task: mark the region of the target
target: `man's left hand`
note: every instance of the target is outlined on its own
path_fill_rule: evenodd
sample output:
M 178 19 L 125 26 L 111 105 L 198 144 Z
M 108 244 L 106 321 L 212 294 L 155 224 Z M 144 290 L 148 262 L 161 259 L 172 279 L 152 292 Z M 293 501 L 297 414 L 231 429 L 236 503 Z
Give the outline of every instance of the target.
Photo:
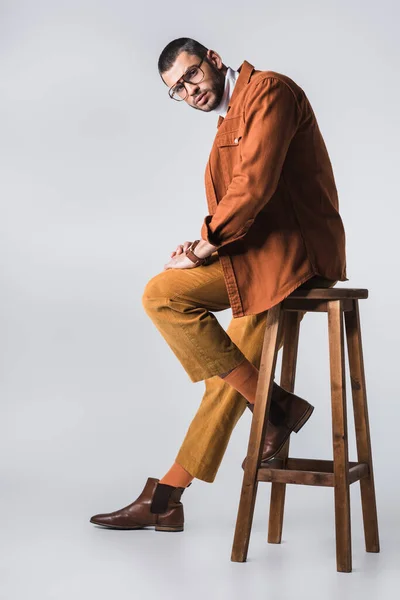
M 164 270 L 171 269 L 185 269 L 196 268 L 195 264 L 192 260 L 187 257 L 185 253 L 177 254 L 174 257 L 170 258 L 169 262 L 164 265 Z
M 186 249 L 190 246 L 191 242 L 185 242 L 184 244 L 178 246 L 176 251 L 171 254 L 173 255 L 170 259 L 168 263 L 164 266 L 164 270 L 171 268 L 179 268 L 183 269 L 190 268 L 196 268 L 195 263 L 188 258 L 185 253 Z M 208 241 L 201 239 L 196 247 L 196 251 L 195 254 L 200 258 L 204 258 L 210 256 L 218 247 L 211 245 Z

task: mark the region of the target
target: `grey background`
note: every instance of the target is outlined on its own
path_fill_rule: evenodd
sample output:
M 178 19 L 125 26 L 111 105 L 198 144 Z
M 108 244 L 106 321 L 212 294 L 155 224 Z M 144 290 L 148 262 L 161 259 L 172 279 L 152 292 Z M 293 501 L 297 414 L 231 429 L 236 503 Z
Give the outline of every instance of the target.
M 15 2 L 0 2 L 0 228 L 1 472 L 0 598 L 106 598 L 203 598 L 320 598 L 322 584 L 325 598 L 387 597 L 399 578 L 398 383 L 398 175 L 399 157 L 398 8 L 394 1 L 200 2 L 137 3 L 119 0 Z M 272 69 L 289 75 L 304 88 L 314 108 L 333 163 L 347 238 L 348 282 L 339 285 L 369 288 L 370 299 L 360 302 L 382 548 L 381 555 L 365 554 L 358 483 L 352 487 L 353 574 L 336 574 L 332 490 L 292 486 L 288 489 L 283 545 L 266 544 L 269 486 L 260 484 L 247 563 L 229 562 L 250 424 L 250 412 L 239 421 L 213 486 L 196 479 L 184 497 L 185 533 L 164 536 L 151 530 L 119 532 L 97 528 L 89 523 L 91 514 L 118 509 L 137 498 L 148 476 L 161 477 L 171 464 L 202 398 L 204 382 L 193 384 L 142 308 L 141 297 L 147 280 L 161 270 L 177 244 L 196 239 L 207 211 L 203 179 L 204 169 L 216 128 L 217 117 L 170 101 L 157 70 L 158 54 L 171 39 L 188 35 L 217 51 L 226 65 L 236 69 L 245 58 L 259 69 Z M 327 327 L 324 315 L 306 315 L 302 326 L 296 391 L 317 407 L 310 422 L 291 442 L 292 455 L 331 458 L 331 443 Z M 352 414 L 349 402 L 350 457 L 355 458 Z M 232 315 L 227 310 L 217 316 L 225 327 Z

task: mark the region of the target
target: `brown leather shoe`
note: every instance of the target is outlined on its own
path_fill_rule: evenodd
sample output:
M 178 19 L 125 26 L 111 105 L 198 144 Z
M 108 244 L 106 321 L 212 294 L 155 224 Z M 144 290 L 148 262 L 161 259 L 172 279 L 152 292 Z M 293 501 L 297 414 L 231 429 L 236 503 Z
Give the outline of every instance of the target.
M 123 529 L 139 529 L 154 525 L 156 531 L 183 531 L 184 527 L 184 515 L 183 506 L 180 499 L 185 487 L 175 487 L 160 483 L 158 478 L 148 477 L 147 481 L 141 493 L 136 500 L 127 506 L 111 513 L 98 514 L 91 517 L 90 522 L 110 528 Z M 191 486 L 190 482 L 187 487 Z
M 314 407 L 306 401 L 293 393 L 289 392 L 274 382 L 273 387 L 269 418 L 267 424 L 261 461 L 263 463 L 267 462 L 276 456 L 283 447 L 293 430 L 296 433 L 300 430 L 310 417 L 314 409 Z M 247 403 L 248 408 L 253 412 L 254 405 L 248 402 Z M 242 467 L 244 470 L 247 456 L 242 463 Z

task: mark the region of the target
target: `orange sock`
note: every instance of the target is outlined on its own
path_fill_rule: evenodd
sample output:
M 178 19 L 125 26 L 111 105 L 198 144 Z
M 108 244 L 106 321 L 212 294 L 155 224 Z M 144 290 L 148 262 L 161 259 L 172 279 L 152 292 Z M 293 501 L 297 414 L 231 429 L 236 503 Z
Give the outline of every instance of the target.
M 195 478 L 179 464 L 175 461 L 172 466 L 159 482 L 176 487 L 187 487 L 190 482 Z
M 225 375 L 220 375 L 221 378 L 228 383 L 241 394 L 251 403 L 255 403 L 257 383 L 259 371 L 251 362 L 245 359 L 242 363 Z

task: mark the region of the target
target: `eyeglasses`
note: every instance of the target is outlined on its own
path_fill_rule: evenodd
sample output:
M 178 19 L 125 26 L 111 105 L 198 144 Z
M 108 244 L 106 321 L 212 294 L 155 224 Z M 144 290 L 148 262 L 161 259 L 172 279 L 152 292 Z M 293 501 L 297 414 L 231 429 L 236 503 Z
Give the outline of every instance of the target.
M 188 94 L 186 87 L 183 82 L 186 82 L 194 84 L 200 83 L 204 78 L 204 71 L 200 67 L 204 59 L 204 56 L 198 65 L 193 65 L 187 69 L 181 77 L 176 84 L 169 89 L 169 96 L 173 99 L 179 101 L 185 100 Z

